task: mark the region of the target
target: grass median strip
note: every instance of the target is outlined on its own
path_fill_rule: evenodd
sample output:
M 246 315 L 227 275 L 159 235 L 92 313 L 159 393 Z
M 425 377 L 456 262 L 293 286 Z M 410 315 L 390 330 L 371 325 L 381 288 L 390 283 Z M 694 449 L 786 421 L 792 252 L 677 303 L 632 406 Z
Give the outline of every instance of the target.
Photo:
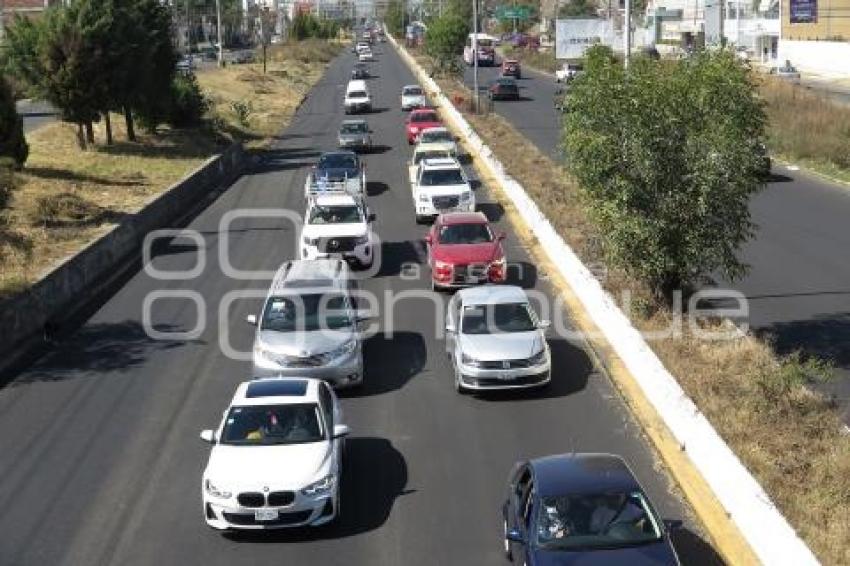
M 214 68 L 198 72 L 198 80 L 211 106 L 202 127 L 187 129 L 160 128 L 156 133 L 137 132 L 137 142 L 126 142 L 123 119 L 113 115 L 112 124 L 115 141 L 112 145 L 96 145 L 85 152 L 78 147 L 75 126 L 59 122 L 48 124 L 27 135 L 31 153 L 24 169 L 15 175 L 15 188 L 0 235 L 0 298 L 23 291 L 60 260 L 77 251 L 132 213 L 235 140 L 243 140 L 250 149 L 260 147 L 281 130 L 294 113 L 301 99 L 320 78 L 327 64 L 340 49 L 338 44 L 316 41 L 307 41 L 270 50 L 267 74 L 262 74 L 262 63 Z M 104 140 L 102 123 L 95 126 L 95 139 Z
M 755 476 L 787 518 L 822 561 L 828 564 L 850 563 L 850 522 L 834 520 L 836 511 L 850 509 L 850 437 L 842 433 L 841 421 L 832 401 L 812 392 L 806 385 L 829 370 L 822 364 L 795 356 L 778 358 L 768 345 L 748 335 L 720 342 L 705 342 L 684 326 L 678 335 L 651 341 L 650 345 L 741 460 Z M 649 332 L 673 328 L 673 314 L 656 304 L 648 287 L 620 272 L 607 267 L 598 244 L 600 235 L 585 215 L 580 193 L 566 169 L 538 150 L 500 116 L 467 113 L 470 92 L 455 79 L 437 79 L 447 98 L 461 102 L 457 107 L 512 176 L 521 182 L 563 237 L 593 271 L 613 296 L 631 298 L 621 306 L 638 329 Z M 703 321 L 700 328 L 711 328 L 718 321 Z M 427 70 L 429 62 L 419 53 L 416 57 Z

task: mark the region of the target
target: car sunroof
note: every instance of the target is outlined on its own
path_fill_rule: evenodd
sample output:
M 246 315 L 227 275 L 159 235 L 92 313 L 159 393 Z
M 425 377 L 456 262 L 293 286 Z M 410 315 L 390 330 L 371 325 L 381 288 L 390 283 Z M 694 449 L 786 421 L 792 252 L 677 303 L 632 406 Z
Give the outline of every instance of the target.
M 251 398 L 281 396 L 305 396 L 307 388 L 307 381 L 303 380 L 290 380 L 292 379 L 280 380 L 272 379 L 252 382 L 248 387 L 246 393 L 246 398 Z

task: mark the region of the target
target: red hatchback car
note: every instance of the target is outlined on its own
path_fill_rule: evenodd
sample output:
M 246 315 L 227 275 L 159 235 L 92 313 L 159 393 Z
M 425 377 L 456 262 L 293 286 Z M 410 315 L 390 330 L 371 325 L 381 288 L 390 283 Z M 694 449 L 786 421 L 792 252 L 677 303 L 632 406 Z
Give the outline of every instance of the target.
M 415 143 L 421 131 L 428 128 L 439 127 L 443 126 L 436 111 L 432 109 L 419 109 L 411 111 L 405 123 L 407 140 L 409 144 Z
M 485 215 L 479 212 L 459 212 L 439 215 L 425 238 L 428 249 L 428 261 L 431 269 L 433 289 L 458 288 L 483 283 L 500 283 L 506 280 L 506 263 L 502 242 L 505 238 L 505 234 L 494 234 Z

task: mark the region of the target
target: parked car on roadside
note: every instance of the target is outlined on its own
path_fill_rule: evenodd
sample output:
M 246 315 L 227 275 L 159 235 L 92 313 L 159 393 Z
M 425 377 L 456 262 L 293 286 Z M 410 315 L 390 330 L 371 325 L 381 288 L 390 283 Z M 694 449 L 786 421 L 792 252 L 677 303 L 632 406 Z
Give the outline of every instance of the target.
M 349 434 L 337 396 L 326 383 L 313 379 L 269 378 L 240 383 L 217 428 L 202 431 L 199 437 L 212 445 L 201 482 L 203 510 L 206 524 L 217 530 L 254 530 L 323 525 L 337 519 L 340 509 L 340 488 L 345 437 Z
M 769 74 L 777 76 L 781 78 L 793 81 L 799 81 L 801 76 L 800 73 L 790 62 L 786 60 L 785 65 L 770 67 Z
M 556 78 L 556 82 L 563 83 L 568 83 L 583 72 L 583 65 L 574 63 L 564 63 L 561 67 L 555 71 Z
M 446 319 L 446 349 L 452 363 L 455 389 L 459 392 L 544 387 L 551 380 L 551 357 L 545 334 L 550 322 L 538 318 L 524 290 L 518 286 L 484 285 L 459 290 L 448 303 Z
M 465 287 L 485 283 L 503 283 L 506 278 L 506 261 L 502 243 L 505 238 L 505 233 L 494 234 L 485 215 L 479 211 L 467 213 L 449 213 L 438 216 L 425 238 L 428 251 L 428 263 L 431 270 L 431 281 L 433 290 Z
M 526 565 L 561 564 L 620 564 L 634 566 L 679 566 L 680 562 L 671 540 L 670 531 L 680 526 L 681 521 L 664 522 L 659 516 L 632 471 L 620 456 L 608 454 L 569 453 L 542 457 L 517 463 L 510 473 L 506 499 L 502 507 L 504 553 L 508 559 Z

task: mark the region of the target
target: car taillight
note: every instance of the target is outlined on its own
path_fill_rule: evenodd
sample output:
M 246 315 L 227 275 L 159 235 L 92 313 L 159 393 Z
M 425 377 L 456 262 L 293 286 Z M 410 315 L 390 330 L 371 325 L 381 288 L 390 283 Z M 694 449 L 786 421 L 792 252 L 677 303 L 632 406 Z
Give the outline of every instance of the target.
M 488 272 L 489 278 L 492 282 L 500 282 L 504 281 L 506 277 L 505 262 L 504 258 L 495 261 L 490 264 Z

